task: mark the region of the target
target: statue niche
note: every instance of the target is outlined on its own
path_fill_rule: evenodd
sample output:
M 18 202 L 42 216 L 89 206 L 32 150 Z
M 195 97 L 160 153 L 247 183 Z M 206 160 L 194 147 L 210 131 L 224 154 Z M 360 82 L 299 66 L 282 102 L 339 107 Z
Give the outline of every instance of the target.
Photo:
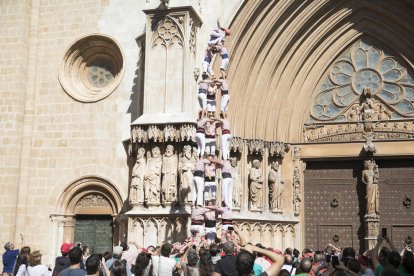
M 170 203 L 176 200 L 177 192 L 177 178 L 178 162 L 177 157 L 174 153 L 174 147 L 171 145 L 167 145 L 165 153 L 163 157 L 162 168 L 162 174 L 163 178 L 162 185 L 162 194 L 163 198 L 162 199 L 164 203 Z
M 159 147 L 155 145 L 151 151 L 152 157 L 148 159 L 146 173 L 144 178 L 145 188 L 145 200 L 147 204 L 158 204 L 160 201 L 161 176 L 162 162 L 161 153 Z
M 139 204 L 143 204 L 145 199 L 144 183 L 144 179 L 146 170 L 146 168 L 145 149 L 143 147 L 139 147 L 137 155 L 137 159 L 134 166 L 132 171 L 132 175 L 130 195 L 130 202 L 133 204 L 137 203 Z
M 282 196 L 284 189 L 284 180 L 281 174 L 281 167 L 278 161 L 274 161 L 272 162 L 271 163 L 271 168 L 269 172 L 268 180 L 269 184 L 269 200 L 270 210 L 273 211 L 280 211 L 282 208 Z
M 263 176 L 262 172 L 261 167 L 260 168 L 261 163 L 259 160 L 255 159 L 252 163 L 252 167 L 249 172 L 250 188 L 249 195 L 250 193 L 250 204 L 251 210 L 257 210 L 261 209 L 262 205 L 263 191 Z

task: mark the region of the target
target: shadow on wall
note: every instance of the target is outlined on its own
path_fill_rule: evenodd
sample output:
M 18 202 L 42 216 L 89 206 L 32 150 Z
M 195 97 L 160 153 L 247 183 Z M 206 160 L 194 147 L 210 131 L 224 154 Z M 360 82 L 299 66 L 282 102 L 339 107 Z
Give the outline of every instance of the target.
M 135 74 L 131 91 L 132 93 L 130 98 L 131 102 L 129 107 L 127 113 L 131 114 L 131 123 L 135 121 L 139 117 L 143 114 L 144 89 L 144 77 L 145 55 L 145 41 L 142 39 L 145 37 L 145 33 L 136 39 L 138 46 L 139 51 L 140 51 L 136 67 Z

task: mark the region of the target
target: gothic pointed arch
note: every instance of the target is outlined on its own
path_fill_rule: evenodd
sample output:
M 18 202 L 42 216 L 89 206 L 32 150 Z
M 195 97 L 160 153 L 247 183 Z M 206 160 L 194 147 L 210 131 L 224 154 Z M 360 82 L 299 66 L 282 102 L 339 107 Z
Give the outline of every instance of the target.
M 414 19 L 414 3 L 407 1 L 390 2 L 385 0 L 374 1 L 330 1 L 326 0 L 306 2 L 293 1 L 244 1 L 231 25 L 232 37 L 228 44 L 232 55 L 228 76 L 233 95 L 229 115 L 235 136 L 294 142 L 304 142 L 302 126 L 308 121 L 312 103 L 324 73 L 344 51 L 358 41 L 367 37 L 381 45 L 387 45 L 386 49 L 398 55 L 400 63 L 412 68 L 414 57 L 409 41 L 414 35 L 410 22 Z M 404 101 L 402 109 L 409 107 Z

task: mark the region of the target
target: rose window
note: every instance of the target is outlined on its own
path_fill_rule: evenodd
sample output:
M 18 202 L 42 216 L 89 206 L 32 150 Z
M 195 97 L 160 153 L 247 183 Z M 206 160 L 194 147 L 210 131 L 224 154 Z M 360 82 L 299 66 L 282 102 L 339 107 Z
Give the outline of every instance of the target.
M 342 54 L 333 64 L 328 70 L 320 86 L 320 91 L 314 101 L 311 111 L 311 116 L 310 121 L 325 121 L 329 120 L 338 121 L 346 121 L 345 113 L 354 105 L 358 104 L 364 89 L 369 88 L 372 96 L 375 100 L 387 106 L 391 110 L 391 119 L 410 118 L 414 117 L 414 80 L 412 72 L 406 69 L 401 61 L 389 52 L 374 46 L 370 40 L 360 40 L 353 45 Z

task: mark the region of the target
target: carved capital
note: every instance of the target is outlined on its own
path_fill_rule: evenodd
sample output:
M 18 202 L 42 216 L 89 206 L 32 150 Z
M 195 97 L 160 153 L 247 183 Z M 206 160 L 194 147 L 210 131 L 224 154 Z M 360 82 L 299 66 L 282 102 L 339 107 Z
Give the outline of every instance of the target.
M 275 156 L 284 157 L 285 153 L 287 153 L 290 149 L 291 146 L 290 145 L 280 141 L 273 141 L 267 143 L 267 146 L 269 150 L 269 155 L 271 156 Z
M 230 142 L 230 147 L 232 151 L 237 152 L 243 152 L 244 140 L 240 137 L 232 137 L 232 138 Z
M 263 155 L 265 147 L 265 143 L 263 140 L 257 139 L 249 139 L 248 141 L 247 139 L 247 144 L 250 154 L 258 154 Z

